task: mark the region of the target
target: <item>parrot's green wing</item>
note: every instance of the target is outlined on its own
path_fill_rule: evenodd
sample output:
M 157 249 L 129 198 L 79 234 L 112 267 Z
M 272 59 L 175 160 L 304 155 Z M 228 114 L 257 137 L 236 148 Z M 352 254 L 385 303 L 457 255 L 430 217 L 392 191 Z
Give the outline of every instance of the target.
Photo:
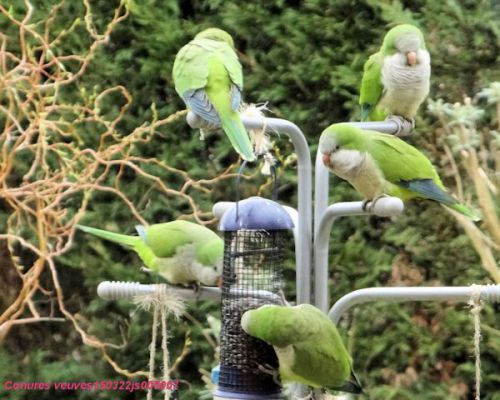
M 475 221 L 482 219 L 473 211 L 461 203 L 447 192 L 436 170 L 428 158 L 417 149 L 398 138 L 391 135 L 371 131 L 368 147 L 368 151 L 375 160 L 382 171 L 387 181 L 417 194 L 421 197 L 433 200 L 449 207 Z
M 371 132 L 370 139 L 369 152 L 377 163 L 387 181 L 416 193 L 421 197 L 431 199 L 447 205 L 457 204 L 459 202 L 447 192 L 430 160 L 422 153 L 414 147 L 408 144 L 402 140 L 392 135 L 375 132 Z
M 385 116 L 376 110 L 377 104 L 381 98 L 383 93 L 382 74 L 382 66 L 383 62 L 381 53 L 377 52 L 369 57 L 364 66 L 364 71 L 360 91 L 359 103 L 361 106 L 361 120 L 364 121 L 378 119 L 383 120 Z
M 352 360 L 342 343 L 337 346 L 333 341 L 316 338 L 314 343 L 302 343 L 294 347 L 295 351 L 295 362 L 293 366 L 293 373 L 303 378 L 305 384 L 315 387 L 321 386 L 327 389 L 352 393 L 361 393 L 362 389 L 358 379 L 352 370 Z
M 402 181 L 406 181 L 428 179 L 435 181 L 438 185 L 442 187 L 440 179 L 435 169 L 427 157 L 414 147 L 408 144 L 402 140 L 392 135 L 371 131 L 365 131 L 367 142 L 367 150 L 375 160 L 382 171 L 386 180 L 392 183 L 397 184 Z
M 238 110 L 241 100 L 241 91 L 243 88 L 243 78 L 242 69 L 236 54 L 234 50 L 226 43 L 207 39 L 195 39 L 183 47 L 176 56 L 173 69 L 173 76 L 176 91 L 183 99 L 189 108 L 204 119 L 211 123 L 215 124 L 219 123 L 219 117 L 217 112 L 208 98 L 204 88 L 207 86 L 209 75 L 209 59 L 214 58 L 222 64 L 227 72 L 232 85 L 231 90 L 231 105 L 234 111 Z
M 281 347 L 285 347 L 291 344 L 304 341 L 318 333 L 321 327 L 314 315 L 309 314 L 304 316 L 304 314 L 297 312 L 297 307 L 306 308 L 314 306 L 304 304 L 296 307 L 267 306 L 263 306 L 255 310 L 246 311 L 242 319 L 242 326 L 245 331 L 252 336 L 259 338 L 274 346 Z
M 202 118 L 212 124 L 220 124 L 236 150 L 245 160 L 253 161 L 255 157 L 249 137 L 240 119 L 238 112 L 241 101 L 241 92 L 243 88 L 243 77 L 242 68 L 236 53 L 228 43 L 204 38 L 196 38 L 180 50 L 174 62 L 173 75 L 176 90 L 185 102 L 189 109 Z
M 209 72 L 208 67 L 208 60 L 212 57 L 217 57 L 224 65 L 230 77 L 232 83 L 242 90 L 243 88 L 243 78 L 242 69 L 236 54 L 234 50 L 226 43 L 207 39 L 195 39 L 183 47 L 178 53 L 175 60 L 173 70 L 173 76 L 175 83 L 175 88 L 178 94 L 183 97 L 185 93 L 189 91 L 203 88 L 206 86 Z
M 200 250 L 208 254 L 200 256 L 203 260 L 213 258 L 212 252 L 217 253 L 223 241 L 216 234 L 206 227 L 186 221 L 179 220 L 161 224 L 156 224 L 146 228 L 139 226 L 136 227 L 142 239 L 153 252 L 156 257 L 165 258 L 174 255 L 179 246 L 193 244 L 197 252 Z M 215 249 L 210 249 L 204 248 L 204 245 L 208 245 L 215 242 Z

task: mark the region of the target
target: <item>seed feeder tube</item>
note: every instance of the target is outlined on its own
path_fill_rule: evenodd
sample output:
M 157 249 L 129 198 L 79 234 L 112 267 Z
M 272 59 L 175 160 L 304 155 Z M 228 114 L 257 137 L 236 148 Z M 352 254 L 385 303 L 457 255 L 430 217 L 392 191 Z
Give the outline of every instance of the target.
M 281 386 L 276 380 L 278 368 L 278 361 L 272 346 L 245 333 L 241 327 L 241 318 L 244 312 L 268 304 L 282 304 L 283 272 L 283 246 L 287 237 L 287 231 L 293 229 L 293 222 L 286 210 L 278 203 L 258 197 L 251 197 L 236 204 L 225 212 L 220 222 L 219 229 L 224 232 L 224 249 L 221 317 L 222 323 L 220 346 L 220 369 L 217 389 L 214 393 L 214 399 L 234 399 L 257 400 L 282 399 Z M 270 371 L 277 371 L 273 376 Z

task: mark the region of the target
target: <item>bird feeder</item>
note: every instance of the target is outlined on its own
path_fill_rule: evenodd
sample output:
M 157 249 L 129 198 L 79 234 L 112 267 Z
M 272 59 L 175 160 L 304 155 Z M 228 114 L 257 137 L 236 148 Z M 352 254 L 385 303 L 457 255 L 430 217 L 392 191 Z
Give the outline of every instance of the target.
M 244 312 L 268 304 L 282 304 L 283 272 L 283 244 L 288 238 L 288 230 L 293 229 L 293 222 L 284 208 L 275 202 L 258 197 L 252 197 L 238 203 L 225 213 L 220 223 L 219 229 L 224 232 L 224 250 L 222 300 L 222 324 L 220 346 L 220 370 L 218 386 L 213 396 L 219 399 L 242 399 L 253 400 L 281 398 L 281 386 L 277 380 L 278 361 L 272 347 L 264 342 L 248 335 L 241 329 L 241 317 Z

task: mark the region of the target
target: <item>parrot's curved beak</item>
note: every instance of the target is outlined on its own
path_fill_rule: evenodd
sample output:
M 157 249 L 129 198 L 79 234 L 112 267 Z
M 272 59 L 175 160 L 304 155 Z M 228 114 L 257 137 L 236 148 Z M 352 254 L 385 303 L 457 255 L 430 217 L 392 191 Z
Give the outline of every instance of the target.
M 331 168 L 330 154 L 324 153 L 323 154 L 323 158 L 322 156 L 323 163 L 325 166 Z
M 412 51 L 410 51 L 406 53 L 407 63 L 410 66 L 415 66 L 417 62 L 417 56 L 416 52 Z

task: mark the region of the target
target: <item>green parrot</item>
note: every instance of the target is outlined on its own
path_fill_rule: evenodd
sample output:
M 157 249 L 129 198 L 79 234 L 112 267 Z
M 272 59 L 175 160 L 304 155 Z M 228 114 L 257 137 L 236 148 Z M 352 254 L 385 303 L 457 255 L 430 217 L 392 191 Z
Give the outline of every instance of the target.
M 176 91 L 184 101 L 189 109 L 204 120 L 212 124 L 220 124 L 235 149 L 245 161 L 254 161 L 255 157 L 247 131 L 241 121 L 238 111 L 240 107 L 243 84 L 242 68 L 235 51 L 232 37 L 225 31 L 215 28 L 209 28 L 197 34 L 194 39 L 182 48 L 176 56 L 173 68 L 173 76 Z
M 364 66 L 364 72 L 361 84 L 359 102 L 361 106 L 361 121 L 380 121 L 389 116 L 398 116 L 412 121 L 420 105 L 425 99 L 429 92 L 431 68 L 430 63 L 430 56 L 426 48 L 422 32 L 415 26 L 407 24 L 401 24 L 391 29 L 385 36 L 380 51 L 370 56 Z
M 257 309 L 246 311 L 243 315 L 241 321 L 242 328 L 247 334 L 260 339 L 272 345 L 276 353 L 279 363 L 279 373 L 282 382 L 298 382 L 316 388 L 354 393 L 362 393 L 361 385 L 352 370 L 352 361 L 333 322 L 320 310 L 309 304 L 302 304 L 294 307 L 287 306 L 265 305 Z
M 136 252 L 147 268 L 157 273 L 172 284 L 188 284 L 193 283 L 213 286 L 219 283 L 222 271 L 223 249 L 223 240 L 216 234 L 204 226 L 181 220 L 157 224 L 146 227 L 139 225 L 135 226 L 139 236 L 130 236 L 81 225 L 76 225 L 82 231 L 119 244 Z
M 323 164 L 341 178 L 346 180 L 360 193 L 367 199 L 373 201 L 384 195 L 394 196 L 404 200 L 419 198 L 434 200 L 462 214 L 475 221 L 480 219 L 474 212 L 462 204 L 448 193 L 436 170 L 427 157 L 413 146 L 392 135 L 361 129 L 347 123 L 339 123 L 330 126 L 324 130 L 320 138 L 319 150 L 323 155 Z

